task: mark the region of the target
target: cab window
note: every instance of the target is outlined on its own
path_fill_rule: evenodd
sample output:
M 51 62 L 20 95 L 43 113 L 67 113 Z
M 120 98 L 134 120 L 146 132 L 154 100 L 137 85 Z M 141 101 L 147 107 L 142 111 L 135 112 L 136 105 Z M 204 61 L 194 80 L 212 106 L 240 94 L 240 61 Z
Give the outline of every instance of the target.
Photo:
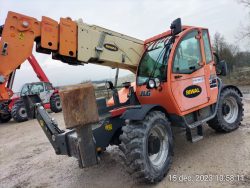
M 27 84 L 23 86 L 20 94 L 22 96 L 27 95 L 29 91 L 29 88 Z
M 208 31 L 207 30 L 203 30 L 202 33 L 202 35 L 204 43 L 204 47 L 206 59 L 206 63 L 210 63 L 212 60 L 212 53 L 211 51 L 210 44 L 208 35 Z
M 182 74 L 190 74 L 201 68 L 201 65 L 199 64 L 202 60 L 201 55 L 200 43 L 199 40 L 194 37 L 198 35 L 198 31 L 193 31 L 189 33 L 182 39 L 182 40 L 176 50 L 174 59 L 173 68 L 173 73 Z
M 44 87 L 43 83 L 38 83 L 33 85 L 32 85 L 31 89 L 31 93 L 34 94 L 42 92 L 44 92 Z
M 46 91 L 53 90 L 52 84 L 50 83 L 45 83 L 45 89 Z

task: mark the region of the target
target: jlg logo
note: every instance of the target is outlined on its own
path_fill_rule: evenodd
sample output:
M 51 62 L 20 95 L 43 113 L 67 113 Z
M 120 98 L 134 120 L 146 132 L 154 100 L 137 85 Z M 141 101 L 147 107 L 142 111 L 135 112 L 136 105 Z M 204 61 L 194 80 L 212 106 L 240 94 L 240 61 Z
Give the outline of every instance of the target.
M 151 94 L 150 90 L 146 91 L 141 91 L 140 96 L 150 96 Z
M 192 86 L 188 86 L 185 90 L 184 88 L 183 95 L 188 98 L 193 98 L 198 96 L 202 92 L 202 88 L 200 86 L 196 85 L 190 85 Z

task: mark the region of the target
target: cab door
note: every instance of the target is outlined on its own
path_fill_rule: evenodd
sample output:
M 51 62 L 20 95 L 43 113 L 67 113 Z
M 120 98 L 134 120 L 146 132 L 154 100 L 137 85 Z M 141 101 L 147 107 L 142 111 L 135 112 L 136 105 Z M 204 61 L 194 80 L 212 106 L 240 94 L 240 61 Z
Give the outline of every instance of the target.
M 199 34 L 198 30 L 193 30 L 187 33 L 186 33 L 179 43 L 175 50 L 172 64 L 171 87 L 172 92 L 175 100 L 181 112 L 184 112 L 198 106 L 208 102 L 209 98 L 206 85 L 207 80 L 205 74 L 206 73 L 205 66 L 205 61 L 203 56 L 202 58 L 201 41 L 201 34 Z
M 40 93 L 40 98 L 41 96 L 42 101 L 44 104 L 49 103 L 50 103 L 50 100 L 51 96 L 54 92 L 52 85 L 49 83 L 43 83 L 44 85 L 44 92 Z
M 41 98 L 42 103 L 43 103 L 47 102 L 44 100 L 46 100 L 45 97 L 46 93 L 44 85 L 44 83 L 40 82 L 38 83 L 36 83 L 32 86 L 31 91 L 32 94 L 39 94 L 40 100 Z

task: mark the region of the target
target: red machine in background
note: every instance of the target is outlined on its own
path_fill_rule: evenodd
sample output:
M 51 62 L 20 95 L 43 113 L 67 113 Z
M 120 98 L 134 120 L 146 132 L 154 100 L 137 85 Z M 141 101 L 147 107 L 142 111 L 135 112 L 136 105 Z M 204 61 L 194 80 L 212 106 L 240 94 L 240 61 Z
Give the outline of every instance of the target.
M 27 83 L 23 85 L 18 96 L 13 96 L 12 86 L 13 86 L 15 75 L 15 71 L 11 74 L 7 83 L 7 87 L 12 96 L 10 100 L 3 103 L 0 107 L 0 122 L 3 123 L 7 122 L 12 118 L 17 122 L 21 122 L 29 120 L 28 119 L 28 118 L 25 106 L 21 98 L 21 96 L 25 96 L 34 94 L 38 94 L 43 102 L 45 109 L 49 109 L 54 112 L 56 113 L 62 111 L 60 99 L 58 94 L 58 90 L 53 87 L 46 75 L 33 55 L 32 55 L 26 60 L 28 60 L 33 69 L 40 81 L 40 82 L 31 83 Z

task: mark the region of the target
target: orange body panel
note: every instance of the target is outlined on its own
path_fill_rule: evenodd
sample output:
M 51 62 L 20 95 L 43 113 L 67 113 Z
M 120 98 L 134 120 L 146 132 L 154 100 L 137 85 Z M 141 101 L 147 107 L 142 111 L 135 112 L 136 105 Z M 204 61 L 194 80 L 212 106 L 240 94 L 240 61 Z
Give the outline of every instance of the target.
M 175 100 L 181 112 L 185 112 L 185 111 L 193 108 L 202 104 L 204 104 L 208 102 L 208 97 L 206 89 L 204 69 L 201 69 L 189 75 L 183 75 L 183 77 L 175 79 L 175 74 L 171 75 L 171 90 Z M 200 95 L 194 98 L 188 98 L 184 96 L 183 92 L 187 86 L 191 86 L 189 85 L 196 85 L 200 87 L 202 91 Z M 201 80 L 201 82 L 197 83 L 195 83 L 195 80 Z
M 60 27 L 59 46 L 59 54 L 66 56 L 75 57 L 76 57 L 77 45 L 77 27 L 76 22 L 72 21 L 70 18 L 61 18 L 60 21 Z
M 42 16 L 41 27 L 41 46 L 44 48 L 54 50 L 58 50 L 59 36 L 58 38 L 59 33 L 58 26 L 58 22 L 47 17 Z
M 11 95 L 9 95 L 8 88 L 6 86 L 6 82 L 2 83 L 4 84 L 0 84 L 0 93 L 1 91 L 0 99 L 6 99 L 7 97 L 7 99 L 11 97 Z

